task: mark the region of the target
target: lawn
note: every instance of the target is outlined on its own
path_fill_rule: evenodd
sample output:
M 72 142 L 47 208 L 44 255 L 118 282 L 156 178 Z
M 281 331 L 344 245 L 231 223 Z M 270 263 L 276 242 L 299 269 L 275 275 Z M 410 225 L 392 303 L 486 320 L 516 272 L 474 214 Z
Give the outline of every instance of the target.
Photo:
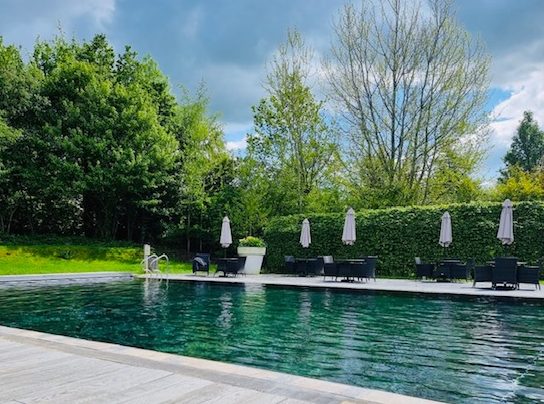
M 141 247 L 129 246 L 109 246 L 101 244 L 76 245 L 64 244 L 60 245 L 42 244 L 35 245 L 31 244 L 22 245 L 18 244 L 0 245 L 0 275 L 40 274 L 49 273 L 97 272 L 104 271 L 143 273 L 140 263 L 142 256 Z M 172 261 L 167 265 L 162 264 L 161 269 L 170 273 L 186 273 L 191 272 L 191 264 L 186 262 Z

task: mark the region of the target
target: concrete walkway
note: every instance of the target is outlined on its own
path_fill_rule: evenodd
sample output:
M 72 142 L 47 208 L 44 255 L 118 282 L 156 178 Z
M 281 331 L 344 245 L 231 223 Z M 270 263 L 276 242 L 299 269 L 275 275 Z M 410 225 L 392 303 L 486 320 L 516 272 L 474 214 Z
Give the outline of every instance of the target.
M 329 280 L 325 281 L 322 277 L 303 277 L 269 274 L 253 275 L 232 277 L 188 275 L 143 275 L 142 278 L 162 278 L 171 280 L 196 281 L 223 283 L 258 284 L 297 287 L 326 288 L 365 291 L 376 291 L 396 293 L 418 293 L 442 296 L 449 295 L 484 297 L 516 298 L 540 300 L 544 302 L 544 289 L 535 291 L 535 286 L 522 284 L 519 290 L 493 290 L 490 283 L 478 283 L 474 288 L 471 282 L 454 282 L 448 283 L 429 281 L 403 280 L 399 279 L 378 279 L 374 281 L 349 283 Z
M 0 326 L 0 403 L 7 403 L 222 403 L 347 403 L 432 403 L 430 401 L 384 392 L 252 368 L 128 347 Z

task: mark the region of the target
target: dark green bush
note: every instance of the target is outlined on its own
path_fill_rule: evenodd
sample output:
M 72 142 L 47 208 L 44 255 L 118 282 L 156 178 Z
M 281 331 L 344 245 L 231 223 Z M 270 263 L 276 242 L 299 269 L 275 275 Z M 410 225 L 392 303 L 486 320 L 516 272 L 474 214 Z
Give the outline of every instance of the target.
M 477 263 L 482 263 L 500 255 L 509 255 L 516 256 L 525 261 L 534 262 L 544 255 L 544 202 L 521 202 L 514 205 L 514 245 L 504 248 L 496 237 L 502 205 L 501 203 L 477 203 L 367 210 L 357 212 L 357 240 L 354 246 L 344 246 L 341 241 L 344 218 L 344 214 L 315 214 L 307 216 L 299 215 L 278 218 L 271 220 L 265 230 L 265 240 L 268 245 L 266 272 L 282 272 L 283 257 L 289 255 L 304 257 L 323 255 L 331 255 L 336 258 L 355 258 L 366 255 L 378 255 L 378 275 L 384 277 L 405 277 L 414 276 L 414 257 L 419 256 L 425 261 L 433 262 L 445 256 L 465 259 L 474 258 Z M 444 211 L 448 211 L 452 218 L 453 243 L 446 251 L 438 243 L 440 229 L 441 217 Z M 312 243 L 308 249 L 303 249 L 299 243 L 301 224 L 305 216 L 310 220 Z

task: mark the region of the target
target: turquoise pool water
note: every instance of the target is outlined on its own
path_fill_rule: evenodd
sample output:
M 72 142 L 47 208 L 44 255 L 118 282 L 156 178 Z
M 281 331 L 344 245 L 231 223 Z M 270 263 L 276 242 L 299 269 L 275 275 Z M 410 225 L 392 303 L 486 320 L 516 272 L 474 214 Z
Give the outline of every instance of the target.
M 408 295 L 367 294 L 324 290 L 310 290 L 249 285 L 241 286 L 185 282 L 127 281 L 114 283 L 0 288 L 0 324 L 89 339 L 98 340 L 269 369 L 449 402 L 532 402 L 544 400 L 544 306 L 537 303 L 437 298 Z

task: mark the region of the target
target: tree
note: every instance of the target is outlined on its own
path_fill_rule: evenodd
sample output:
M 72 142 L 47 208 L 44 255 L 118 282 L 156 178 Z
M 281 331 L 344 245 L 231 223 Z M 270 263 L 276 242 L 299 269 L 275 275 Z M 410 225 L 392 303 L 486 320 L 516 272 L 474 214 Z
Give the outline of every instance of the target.
M 204 88 L 200 88 L 195 97 L 191 97 L 186 91 L 183 97 L 183 104 L 177 111 L 175 119 L 175 132 L 184 136 L 178 139 L 183 146 L 183 152 L 180 168 L 179 187 L 181 194 L 179 209 L 181 226 L 185 231 L 186 247 L 187 251 L 191 251 L 191 238 L 199 238 L 199 247 L 201 251 L 204 233 L 209 233 L 210 227 L 206 227 L 204 223 L 213 195 L 221 192 L 223 188 L 223 174 L 231 159 L 225 148 L 222 130 L 217 121 L 216 117 L 207 113 L 209 101 L 205 94 Z M 214 219 L 219 223 L 225 212 L 219 212 L 216 217 L 210 218 L 209 226 L 215 226 Z
M 303 38 L 297 31 L 289 31 L 286 42 L 280 46 L 271 63 L 265 85 L 268 96 L 253 107 L 255 134 L 248 136 L 248 154 L 259 164 L 257 170 L 262 170 L 267 182 L 267 196 L 275 214 L 286 214 L 304 211 L 307 205 L 307 196 L 316 190 L 323 183 L 329 165 L 334 162 L 337 155 L 336 136 L 333 128 L 323 114 L 323 102 L 315 100 L 310 87 L 311 70 L 313 54 L 311 49 L 305 45 Z
M 522 119 L 509 149 L 504 158 L 506 168 L 502 173 L 503 180 L 507 179 L 510 175 L 512 168 L 517 167 L 526 172 L 530 172 L 540 165 L 544 165 L 544 131 L 539 129 L 538 123 L 533 119 L 533 113 L 529 111 L 525 111 Z
M 346 135 L 349 176 L 353 192 L 363 200 L 368 193 L 376 194 L 378 205 L 400 205 L 431 202 L 432 182 L 439 162 L 454 145 L 458 148 L 458 153 L 463 154 L 462 146 L 469 138 L 477 136 L 477 144 L 482 144 L 486 119 L 484 108 L 487 93 L 489 60 L 481 43 L 472 40 L 466 32 L 455 23 L 449 0 L 430 0 L 428 14 L 421 12 L 422 4 L 398 0 L 389 0 L 383 3 L 372 1 L 362 3 L 359 9 L 351 5 L 346 5 L 335 22 L 335 41 L 325 65 L 331 97 L 339 112 L 341 125 Z
M 508 177 L 498 183 L 495 190 L 496 199 L 501 200 L 508 198 L 514 201 L 541 200 L 544 200 L 544 168 L 538 167 L 529 172 L 522 169 L 518 165 L 514 165 L 509 168 Z

